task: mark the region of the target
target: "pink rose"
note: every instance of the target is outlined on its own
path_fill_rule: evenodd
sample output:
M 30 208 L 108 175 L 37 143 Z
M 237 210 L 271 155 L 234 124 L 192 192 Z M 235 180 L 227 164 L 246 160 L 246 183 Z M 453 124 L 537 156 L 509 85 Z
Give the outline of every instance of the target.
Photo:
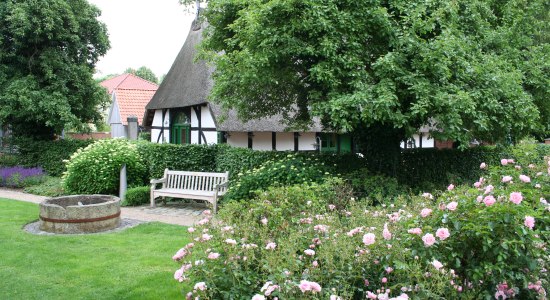
M 305 280 L 302 280 L 298 286 L 302 292 L 303 293 L 308 292 L 306 291 L 319 292 L 321 291 L 321 288 L 319 284 L 318 283 Z
M 383 277 L 381 281 L 383 283 L 387 283 L 387 281 L 388 281 L 386 277 Z
M 436 232 L 436 236 L 443 240 L 447 239 L 450 235 L 449 230 L 446 228 L 439 228 Z
M 236 240 L 232 239 L 226 239 L 225 241 L 226 243 L 231 245 L 235 245 L 237 244 Z
M 219 253 L 211 252 L 210 254 L 209 252 L 208 259 L 213 259 L 211 260 L 218 259 L 220 255 Z
M 519 205 L 522 201 L 523 200 L 523 196 L 522 196 L 521 192 L 512 192 L 510 195 L 510 201 L 514 203 L 515 204 Z
M 480 164 L 480 169 L 486 169 L 487 168 L 487 164 L 483 162 Z
M 433 199 L 433 195 L 430 193 L 423 193 L 422 196 L 423 197 L 427 199 L 431 199 L 429 200 Z
M 475 182 L 474 185 L 474 187 L 478 188 L 482 185 L 481 182 L 477 181 L 479 182 Z
M 452 202 L 451 202 L 448 204 L 447 204 L 446 208 L 451 211 L 455 211 L 457 207 L 458 203 L 454 201 Z
M 522 175 L 519 176 L 519 178 L 522 182 L 526 183 L 530 183 L 531 181 L 530 177 L 527 176 L 522 174 Z
M 513 177 L 509 176 L 503 176 L 502 181 L 503 183 L 507 183 L 511 181 L 512 181 Z
M 187 250 L 186 248 L 182 248 L 177 251 L 177 253 L 171 258 L 175 261 L 179 261 L 188 254 Z
M 422 239 L 426 247 L 432 246 L 436 241 L 435 237 L 432 234 L 428 233 L 422 237 Z
M 422 217 L 424 218 L 428 216 L 432 213 L 432 209 L 427 208 L 423 208 L 425 209 L 422 209 L 421 214 Z
M 328 206 L 330 210 L 333 210 L 337 207 L 335 205 L 331 204 L 328 205 Z
M 505 166 L 506 165 L 508 164 L 508 160 L 506 159 L 501 159 L 501 165 Z
M 478 203 L 482 202 L 483 198 L 482 196 L 477 196 L 476 200 Z
M 261 219 L 261 223 L 264 225 L 267 225 L 268 222 L 267 217 L 266 219 L 265 217 Z
M 267 250 L 272 250 L 276 248 L 276 243 L 272 242 L 271 242 L 267 244 L 266 247 Z
M 438 270 L 442 268 L 443 266 L 441 262 L 437 260 L 434 260 L 432 263 L 433 266 Z
M 492 192 L 494 190 L 494 186 L 492 185 L 488 185 L 485 189 L 485 190 L 484 194 L 488 194 Z
M 384 224 L 383 234 L 383 238 L 387 240 L 390 240 L 392 236 L 391 232 L 389 231 L 387 227 L 387 223 Z
M 304 252 L 306 255 L 311 256 L 315 255 L 315 251 L 310 249 L 306 249 Z
M 486 206 L 490 206 L 494 204 L 496 202 L 495 198 L 491 195 L 487 196 L 483 199 L 483 201 Z
M 367 291 L 367 298 L 372 299 L 377 299 L 377 295 L 369 291 Z
M 191 227 L 189 227 L 188 230 L 188 232 L 193 233 L 195 230 L 195 228 Z
M 448 191 L 450 191 L 454 189 L 456 187 L 452 184 L 450 184 L 447 188 Z
M 183 268 L 179 268 L 181 269 L 176 270 L 174 274 L 174 279 L 180 281 L 178 282 L 182 282 L 184 281 L 184 277 L 183 275 L 184 271 Z
M 366 245 L 371 245 L 375 243 L 375 235 L 372 233 L 368 233 L 363 236 L 363 243 Z
M 408 230 L 408 233 L 412 234 L 416 234 L 418 235 L 422 234 L 422 232 L 421 228 L 416 227 L 418 228 L 413 228 Z
M 207 288 L 207 286 L 205 282 L 199 282 L 195 284 L 194 289 L 194 290 L 198 290 L 205 291 Z
M 264 300 L 266 299 L 265 296 L 258 294 L 257 294 L 253 296 L 252 299 L 253 300 Z
M 535 220 L 534 217 L 528 216 L 526 216 L 524 221 L 524 225 L 530 229 L 534 229 L 533 228 L 535 224 Z

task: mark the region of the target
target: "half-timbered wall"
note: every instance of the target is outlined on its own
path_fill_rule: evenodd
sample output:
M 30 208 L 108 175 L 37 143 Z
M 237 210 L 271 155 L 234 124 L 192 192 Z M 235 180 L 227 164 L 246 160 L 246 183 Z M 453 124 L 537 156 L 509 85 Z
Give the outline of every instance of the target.
M 154 116 L 152 124 L 151 135 L 151 142 L 158 143 L 169 143 L 170 139 L 170 115 L 167 109 L 163 115 L 163 110 L 156 110 Z

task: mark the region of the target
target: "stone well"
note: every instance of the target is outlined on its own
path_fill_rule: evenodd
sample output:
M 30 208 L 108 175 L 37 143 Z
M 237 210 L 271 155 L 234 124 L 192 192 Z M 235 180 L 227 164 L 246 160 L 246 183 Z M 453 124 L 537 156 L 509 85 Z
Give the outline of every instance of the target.
M 69 234 L 76 233 L 91 233 L 109 230 L 117 228 L 120 224 L 120 198 L 108 195 L 75 195 L 73 196 L 66 196 L 47 199 L 40 204 L 39 226 L 40 230 L 48 232 Z

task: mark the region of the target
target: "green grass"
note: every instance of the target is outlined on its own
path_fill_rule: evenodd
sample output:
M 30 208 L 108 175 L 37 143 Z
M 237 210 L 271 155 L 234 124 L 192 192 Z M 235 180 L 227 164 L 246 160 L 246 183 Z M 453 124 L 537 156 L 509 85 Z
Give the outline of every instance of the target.
M 0 299 L 169 299 L 182 298 L 182 285 L 173 280 L 173 273 L 179 266 L 170 259 L 172 255 L 188 241 L 186 229 L 181 226 L 153 223 L 143 224 L 121 232 L 89 235 L 53 236 L 39 236 L 28 233 L 21 229 L 24 225 L 37 219 L 39 211 L 38 205 L 5 199 L 0 199 Z

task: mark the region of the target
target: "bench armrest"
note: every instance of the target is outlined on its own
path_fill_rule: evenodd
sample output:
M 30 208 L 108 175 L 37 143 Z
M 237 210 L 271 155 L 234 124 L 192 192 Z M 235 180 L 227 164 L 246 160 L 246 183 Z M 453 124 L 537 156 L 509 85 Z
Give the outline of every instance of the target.
M 165 182 L 165 178 L 161 178 L 163 179 L 153 179 L 149 182 L 152 184 L 164 183 Z
M 215 187 L 214 187 L 216 190 L 220 188 L 221 187 L 227 187 L 229 183 L 229 181 L 225 181 L 225 182 L 215 185 Z

